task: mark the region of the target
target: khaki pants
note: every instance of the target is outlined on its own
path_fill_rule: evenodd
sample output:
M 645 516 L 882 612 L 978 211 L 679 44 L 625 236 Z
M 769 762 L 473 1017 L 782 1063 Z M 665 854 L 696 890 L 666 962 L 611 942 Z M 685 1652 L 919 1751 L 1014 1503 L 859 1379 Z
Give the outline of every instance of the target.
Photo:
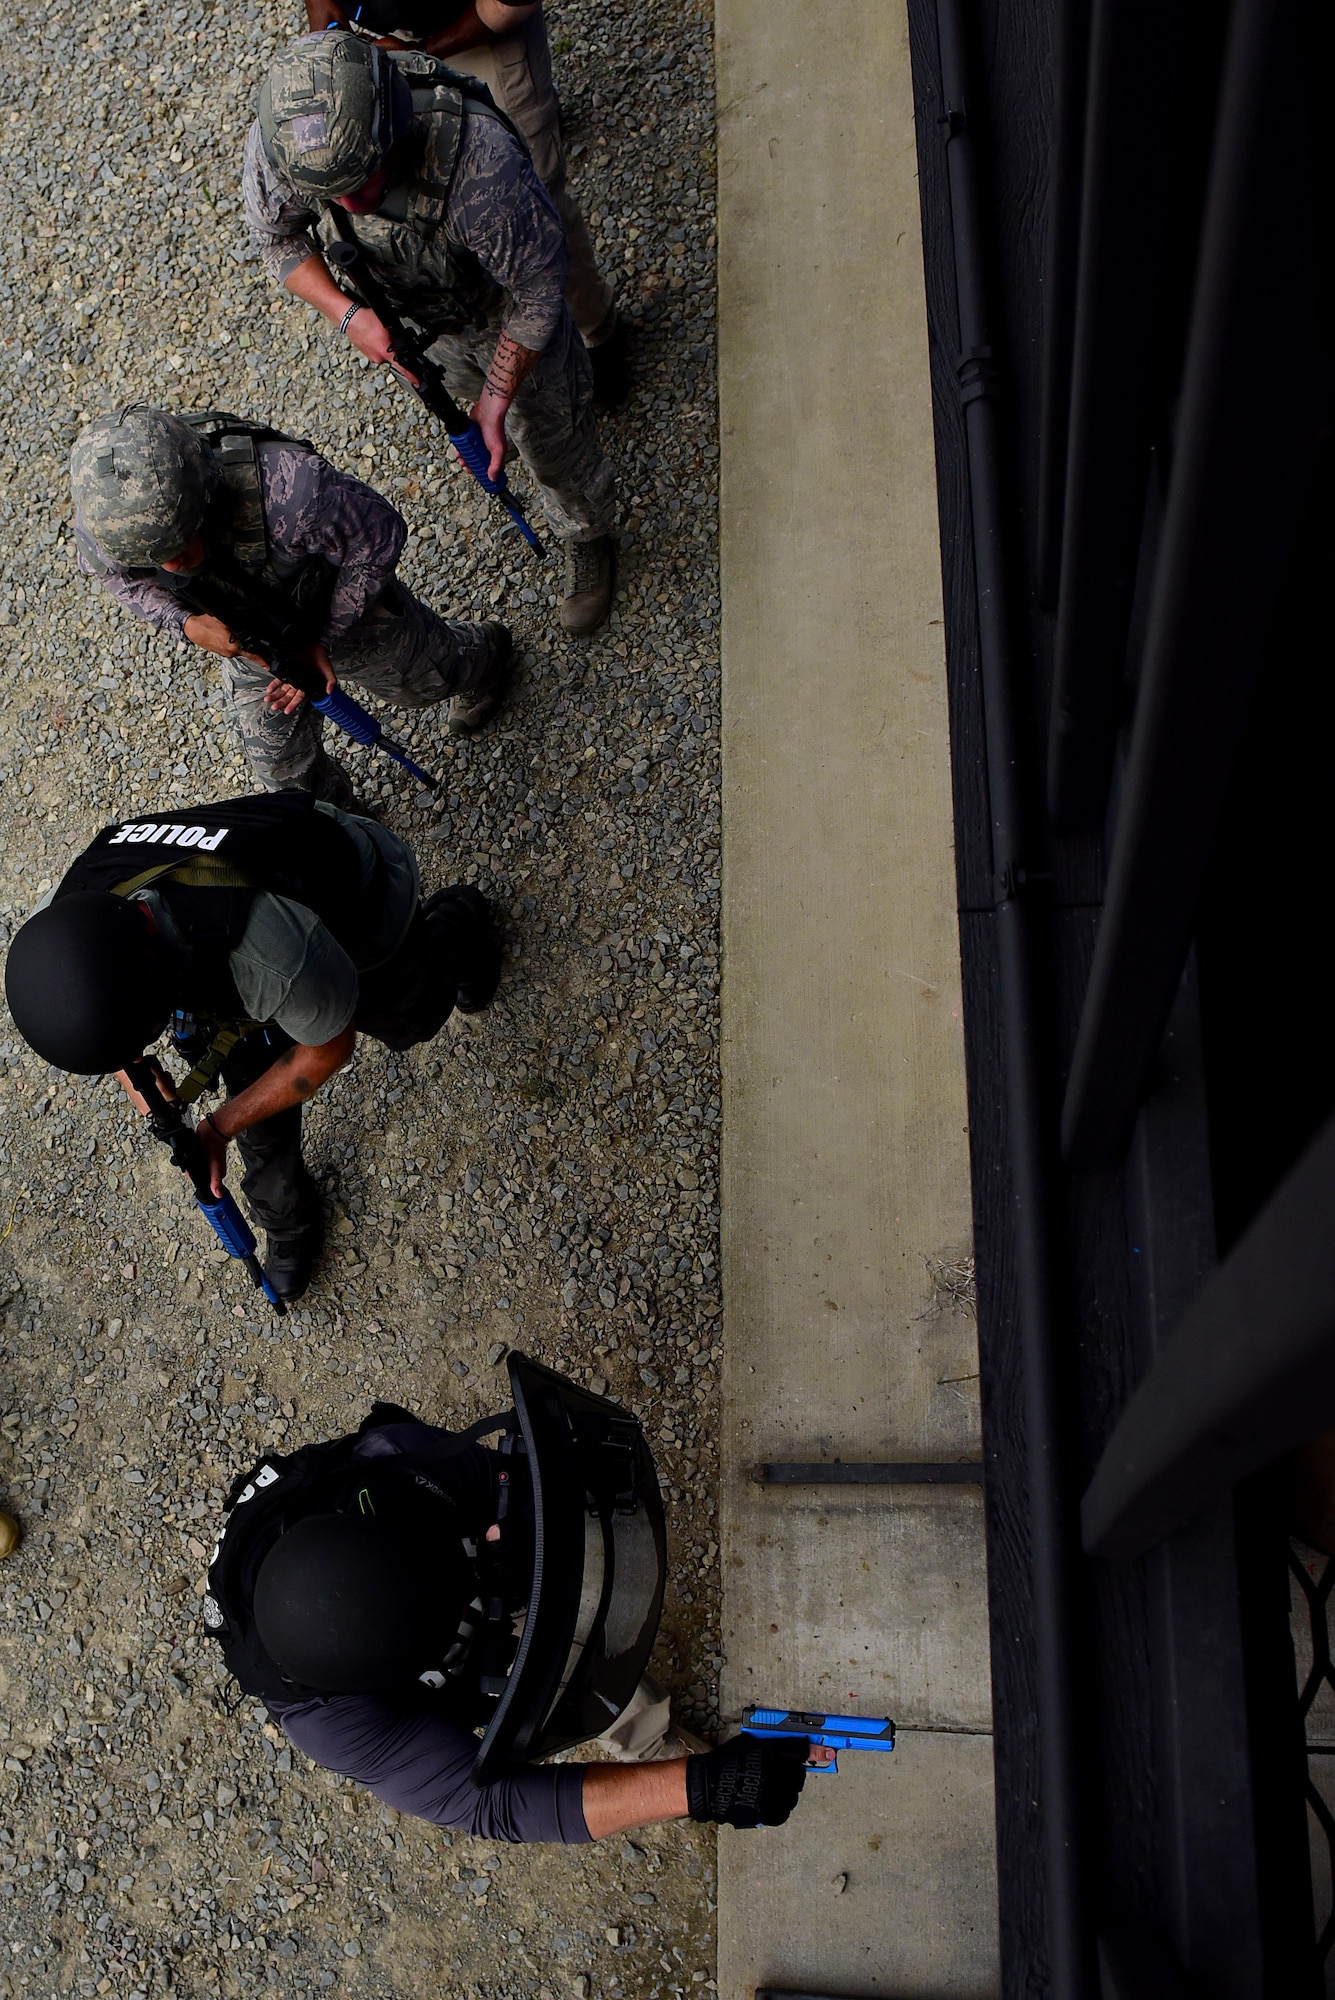
M 609 1729 L 596 1739 L 597 1745 L 618 1762 L 659 1762 L 672 1726 L 669 1709 L 669 1698 L 656 1681 L 646 1674 L 641 1679 L 629 1704 Z
M 572 317 L 588 348 L 608 338 L 617 323 L 614 291 L 598 269 L 592 239 L 578 204 L 566 187 L 566 166 L 560 143 L 557 100 L 552 81 L 550 50 L 541 6 L 514 33 L 494 43 L 455 53 L 446 59 L 451 67 L 480 80 L 489 88 L 498 107 L 511 119 L 527 141 L 535 168 L 564 223 L 572 263 L 566 298 Z

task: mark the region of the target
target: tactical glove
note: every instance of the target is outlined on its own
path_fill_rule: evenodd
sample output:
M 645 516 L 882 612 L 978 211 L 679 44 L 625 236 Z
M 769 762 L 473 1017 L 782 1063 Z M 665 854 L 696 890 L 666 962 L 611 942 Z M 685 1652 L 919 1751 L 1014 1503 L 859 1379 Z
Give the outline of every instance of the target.
M 723 1823 L 741 1829 L 779 1825 L 788 1820 L 805 1783 L 805 1762 L 811 1749 L 807 1738 L 764 1740 L 742 1734 L 705 1754 L 688 1756 L 686 1770 L 688 1813 L 694 1821 Z

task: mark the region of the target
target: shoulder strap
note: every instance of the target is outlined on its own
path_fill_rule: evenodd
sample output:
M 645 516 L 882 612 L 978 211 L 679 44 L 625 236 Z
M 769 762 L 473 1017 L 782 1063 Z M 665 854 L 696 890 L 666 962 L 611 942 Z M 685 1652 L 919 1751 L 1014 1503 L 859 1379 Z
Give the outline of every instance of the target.
M 184 416 L 181 420 L 200 435 L 211 451 L 232 505 L 228 533 L 235 557 L 245 569 L 261 569 L 269 559 L 269 547 L 257 446 L 266 443 L 287 443 L 312 452 L 316 448 L 307 440 L 295 438 L 268 425 L 254 423 L 225 411 L 207 411 Z
M 428 131 L 409 204 L 415 219 L 436 228 L 443 221 L 458 162 L 466 107 L 501 122 L 528 158 L 528 144 L 517 127 L 495 102 L 487 85 L 418 50 L 391 53 L 391 59 L 412 93 L 414 117 L 428 123 Z
M 168 878 L 184 886 L 254 888 L 258 886 L 248 875 L 230 863 L 208 856 L 200 856 L 187 862 L 169 861 L 158 864 L 123 882 L 112 886 L 109 892 L 127 899 L 157 881 Z

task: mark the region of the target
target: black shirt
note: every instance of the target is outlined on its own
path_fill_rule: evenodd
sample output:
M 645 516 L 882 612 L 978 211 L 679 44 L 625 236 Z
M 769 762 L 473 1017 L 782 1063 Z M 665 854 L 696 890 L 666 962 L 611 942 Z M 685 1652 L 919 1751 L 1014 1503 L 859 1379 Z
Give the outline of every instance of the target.
M 347 9 L 349 21 L 359 27 L 370 29 L 380 35 L 389 35 L 402 28 L 423 41 L 448 29 L 466 12 L 472 0 L 355 0 Z

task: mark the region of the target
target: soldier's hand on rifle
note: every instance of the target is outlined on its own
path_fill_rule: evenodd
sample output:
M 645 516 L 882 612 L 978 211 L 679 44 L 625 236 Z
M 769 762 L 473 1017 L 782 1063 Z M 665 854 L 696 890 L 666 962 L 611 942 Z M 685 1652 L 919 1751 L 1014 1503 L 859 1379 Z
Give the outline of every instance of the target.
M 222 621 L 208 614 L 197 614 L 187 617 L 183 628 L 186 638 L 196 645 L 224 657 L 234 657 L 240 650 L 229 629 Z
M 269 684 L 264 697 L 266 707 L 273 713 L 294 714 L 307 698 L 305 692 L 290 684 L 276 678 Z M 310 665 L 323 679 L 326 692 L 332 692 L 337 685 L 337 678 L 326 648 L 316 641 L 309 649 L 305 657 Z
M 346 334 L 352 345 L 378 365 L 391 365 L 392 341 L 387 329 L 369 306 L 362 305 L 348 317 L 350 306 L 354 304 L 335 282 L 322 256 L 312 254 L 283 279 L 285 289 L 295 297 L 312 306 L 338 327 L 346 319 Z M 341 205 L 348 205 L 358 213 L 379 176 L 372 176 L 372 182 L 352 196 L 338 198 Z M 400 371 L 416 386 L 416 380 L 405 369 Z
M 481 395 L 472 414 L 490 454 L 488 473 L 491 480 L 498 480 L 503 470 L 506 450 L 505 420 L 514 397 L 538 358 L 538 351 L 525 349 L 503 330 L 494 348 Z
M 394 359 L 392 338 L 376 314 L 370 308 L 364 307 L 351 319 L 348 328 L 348 339 L 375 364 L 392 366 L 415 388 L 418 384 L 418 378 L 405 368 L 399 367 Z
M 211 1117 L 205 1117 L 199 1121 L 195 1128 L 195 1134 L 204 1153 L 208 1169 L 211 1190 L 216 1200 L 222 1195 L 225 1176 L 228 1139 L 217 1130 Z
M 149 1116 L 149 1106 L 125 1071 L 118 1071 L 117 1079 L 134 1107 L 141 1116 Z M 172 1080 L 154 1059 L 149 1058 L 148 1063 L 161 1096 L 168 1102 L 174 1101 L 176 1093 Z
M 221 621 L 209 614 L 195 614 L 186 619 L 183 630 L 187 639 L 204 649 L 224 658 L 243 657 L 262 667 L 268 663 L 255 655 L 243 653 L 227 626 Z

